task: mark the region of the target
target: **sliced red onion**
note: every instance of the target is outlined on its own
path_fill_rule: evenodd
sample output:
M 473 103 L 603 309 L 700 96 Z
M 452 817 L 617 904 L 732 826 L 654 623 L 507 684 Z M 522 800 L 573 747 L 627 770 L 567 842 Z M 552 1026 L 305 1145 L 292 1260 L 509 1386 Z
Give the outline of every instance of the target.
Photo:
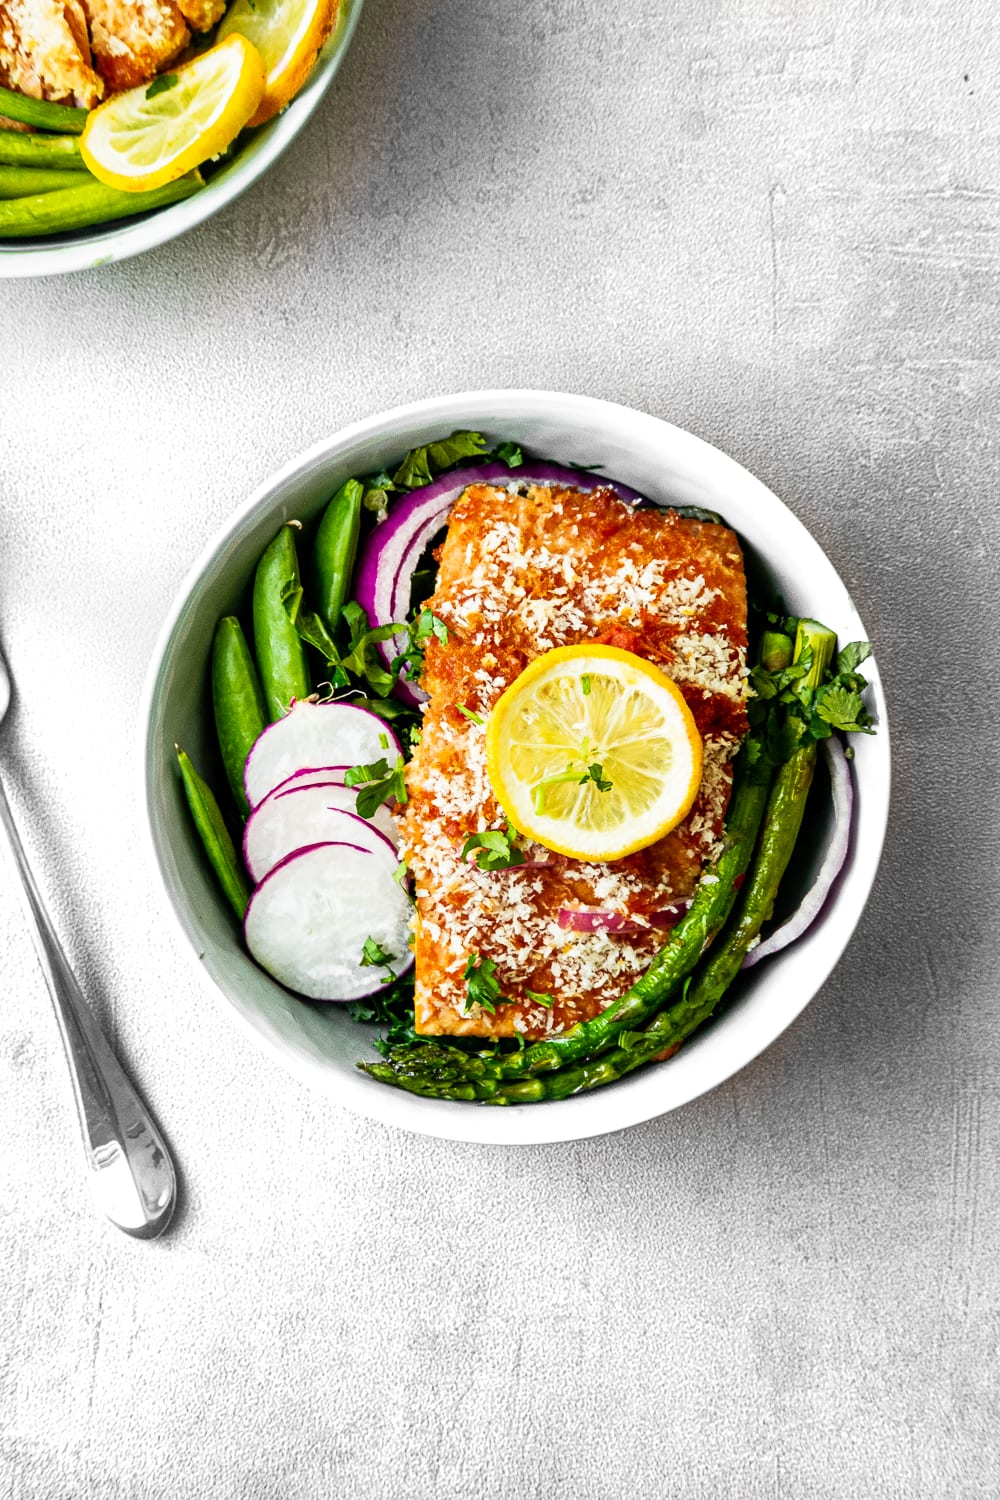
M 829 768 L 834 817 L 833 834 L 815 881 L 794 913 L 746 955 L 742 967 L 747 968 L 783 949 L 802 935 L 819 916 L 836 878 L 843 867 L 848 853 L 853 805 L 853 790 L 848 762 L 839 739 L 833 735 L 820 742 Z
M 651 926 L 661 931 L 668 931 L 678 924 L 685 915 L 691 903 L 686 899 L 675 903 L 659 911 L 650 913 L 648 919 Z
M 563 907 L 558 910 L 558 924 L 561 929 L 578 932 L 591 933 L 602 931 L 618 933 L 634 933 L 640 930 L 629 918 L 619 913 L 592 908 Z
M 605 931 L 621 935 L 639 935 L 653 928 L 664 930 L 671 928 L 680 920 L 688 903 L 679 903 L 660 911 L 650 913 L 645 922 L 639 922 L 621 913 L 588 907 L 561 907 L 557 917 L 559 927 L 564 930 L 588 933 Z
M 456 498 L 472 483 L 532 483 L 561 485 L 587 492 L 600 488 L 612 488 L 625 503 L 639 505 L 644 498 L 628 487 L 595 473 L 544 462 L 530 462 L 514 469 L 499 461 L 456 469 L 400 499 L 391 509 L 386 520 L 377 525 L 361 547 L 355 571 L 354 595 L 365 610 L 372 628 L 404 619 L 409 610 L 413 575 L 423 551 L 445 523 Z M 399 682 L 395 695 L 415 708 L 427 698 L 415 684 Z M 384 643 L 379 648 L 387 666 L 393 657 L 389 644 Z

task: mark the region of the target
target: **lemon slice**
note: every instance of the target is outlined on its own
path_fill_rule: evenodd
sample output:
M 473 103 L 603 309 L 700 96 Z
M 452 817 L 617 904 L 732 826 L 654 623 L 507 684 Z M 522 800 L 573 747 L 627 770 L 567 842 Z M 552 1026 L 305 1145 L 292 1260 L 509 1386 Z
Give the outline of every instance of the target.
M 90 113 L 80 140 L 81 155 L 92 173 L 107 185 L 127 191 L 146 191 L 173 181 L 225 149 L 254 114 L 263 93 L 265 69 L 257 50 L 244 37 L 233 35 L 182 66 L 149 83 L 115 95 Z
M 655 842 L 684 820 L 697 794 L 702 774 L 702 742 L 694 720 L 678 688 L 659 668 L 630 652 L 606 645 L 580 645 L 553 649 L 534 661 L 501 696 L 489 716 L 486 734 L 488 776 L 497 799 L 515 827 L 549 849 L 576 858 L 603 861 L 617 859 Z
M 338 0 L 233 0 L 218 30 L 219 38 L 240 33 L 256 46 L 264 60 L 266 75 L 264 96 L 250 123 L 255 126 L 270 119 L 289 103 L 303 85 L 321 48 L 333 30 L 338 14 Z

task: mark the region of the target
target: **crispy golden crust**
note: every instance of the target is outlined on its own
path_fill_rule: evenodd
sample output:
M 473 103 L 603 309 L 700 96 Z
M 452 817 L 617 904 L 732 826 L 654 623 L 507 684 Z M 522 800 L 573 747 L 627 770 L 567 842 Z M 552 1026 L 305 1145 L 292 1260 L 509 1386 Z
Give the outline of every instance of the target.
M 742 559 L 735 535 L 724 527 L 682 519 L 672 512 L 631 509 L 609 489 L 591 494 L 515 483 L 508 487 L 471 485 L 453 508 L 430 609 L 448 626 L 448 644 L 430 642 L 422 684 L 429 695 L 420 745 L 408 769 L 409 802 L 402 822 L 403 843 L 416 885 L 416 1028 L 423 1033 L 540 1037 L 596 1014 L 626 989 L 662 944 L 662 914 L 689 896 L 706 863 L 717 856 L 731 777 L 731 759 L 746 727 L 746 598 Z M 484 717 L 508 684 L 537 656 L 553 647 L 588 641 L 619 645 L 658 663 L 679 684 L 705 740 L 705 772 L 693 811 L 678 829 L 648 849 L 609 864 L 575 861 L 526 844 L 527 864 L 500 872 L 482 871 L 459 855 L 468 834 L 505 825 L 486 778 L 484 729 L 459 712 L 458 704 Z M 492 959 L 505 1003 L 493 1015 L 467 1003 L 465 968 L 472 955 Z M 626 932 L 574 932 L 559 925 L 559 910 L 584 907 L 614 912 L 630 925 Z M 554 997 L 551 1008 L 527 998 L 528 991 Z
M 111 92 L 123 90 L 149 81 L 175 59 L 191 39 L 182 15 L 174 0 L 81 0 L 88 21 L 95 65 Z
M 184 19 L 192 30 L 198 32 L 206 32 L 221 19 L 226 7 L 225 0 L 177 0 L 178 7 Z
M 104 84 L 93 67 L 85 17 L 78 0 L 0 0 L 0 84 L 31 97 L 91 108 L 103 98 Z

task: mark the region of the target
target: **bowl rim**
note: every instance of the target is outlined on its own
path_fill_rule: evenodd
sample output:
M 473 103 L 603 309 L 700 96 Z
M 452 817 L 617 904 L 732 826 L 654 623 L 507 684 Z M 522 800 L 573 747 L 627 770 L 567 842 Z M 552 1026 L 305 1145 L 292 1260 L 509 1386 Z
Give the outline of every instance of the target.
M 363 0 L 340 0 L 338 19 L 304 86 L 284 110 L 257 130 L 253 141 L 199 191 L 185 199 L 136 219 L 74 232 L 86 238 L 40 239 L 23 248 L 17 240 L 0 240 L 0 280 L 50 276 L 97 268 L 117 263 L 181 237 L 233 202 L 265 174 L 307 124 L 327 92 L 348 49 L 360 16 Z
M 891 785 L 891 748 L 888 715 L 875 655 L 865 665 L 878 715 L 877 755 L 882 775 L 867 792 L 864 851 L 855 863 L 840 931 L 819 962 L 810 963 L 802 997 L 791 990 L 765 1016 L 754 1015 L 753 1037 L 734 1060 L 725 1047 L 667 1100 L 655 1100 L 655 1069 L 631 1075 L 630 1084 L 560 1100 L 490 1109 L 463 1103 L 427 1099 L 371 1082 L 360 1073 L 345 1077 L 340 1070 L 303 1055 L 295 1055 L 244 1016 L 200 961 L 193 933 L 169 883 L 158 846 L 153 809 L 153 784 L 158 771 L 153 730 L 155 705 L 170 647 L 201 579 L 257 512 L 263 514 L 276 491 L 321 461 L 331 461 L 364 441 L 388 436 L 391 429 L 439 420 L 442 428 L 466 421 L 471 407 L 491 413 L 491 425 L 503 425 L 505 409 L 531 402 L 540 410 L 569 401 L 582 418 L 587 413 L 639 423 L 657 435 L 727 469 L 797 531 L 826 561 L 860 624 L 852 598 L 825 551 L 784 502 L 735 459 L 690 431 L 623 404 L 587 395 L 527 388 L 504 388 L 458 392 L 418 399 L 357 420 L 295 455 L 254 489 L 209 539 L 182 580 L 155 643 L 139 704 L 144 842 L 162 899 L 181 935 L 190 962 L 231 1019 L 292 1074 L 356 1114 L 432 1137 L 494 1145 L 552 1144 L 600 1136 L 656 1119 L 710 1091 L 749 1065 L 787 1029 L 821 989 L 849 943 L 869 897 L 882 856 L 888 820 Z M 794 944 L 781 956 L 794 964 Z

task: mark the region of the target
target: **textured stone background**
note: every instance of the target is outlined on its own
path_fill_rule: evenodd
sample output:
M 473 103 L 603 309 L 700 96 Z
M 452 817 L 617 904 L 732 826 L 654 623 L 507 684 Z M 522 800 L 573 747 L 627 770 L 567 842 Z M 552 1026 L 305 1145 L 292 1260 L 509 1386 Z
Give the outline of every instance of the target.
M 20 690 L 2 745 L 4 774 L 78 973 L 167 1130 L 185 1175 L 177 1230 L 157 1245 L 131 1243 L 94 1217 L 81 1176 L 63 1059 L 9 883 L 1 886 L 0 1133 L 0 1495 L 3 1500 L 257 1500 L 338 1495 L 358 1500 L 657 1500 L 666 1497 L 981 1500 L 1000 1494 L 998 1382 L 998 797 L 996 777 L 1000 176 L 994 7 L 934 0 L 588 0 L 367 0 L 354 46 L 318 117 L 266 180 L 213 222 L 170 247 L 92 274 L 0 286 L 0 634 Z M 618 1136 L 549 1149 L 493 1150 L 412 1137 L 348 1115 L 279 1071 L 205 999 L 159 910 L 137 834 L 137 704 L 155 634 L 189 562 L 228 512 L 285 459 L 344 423 L 413 396 L 496 384 L 585 390 L 664 415 L 726 449 L 782 494 L 831 553 L 876 639 L 892 715 L 897 775 L 887 852 L 868 913 L 836 974 L 792 1029 L 742 1075 L 684 1110 Z

